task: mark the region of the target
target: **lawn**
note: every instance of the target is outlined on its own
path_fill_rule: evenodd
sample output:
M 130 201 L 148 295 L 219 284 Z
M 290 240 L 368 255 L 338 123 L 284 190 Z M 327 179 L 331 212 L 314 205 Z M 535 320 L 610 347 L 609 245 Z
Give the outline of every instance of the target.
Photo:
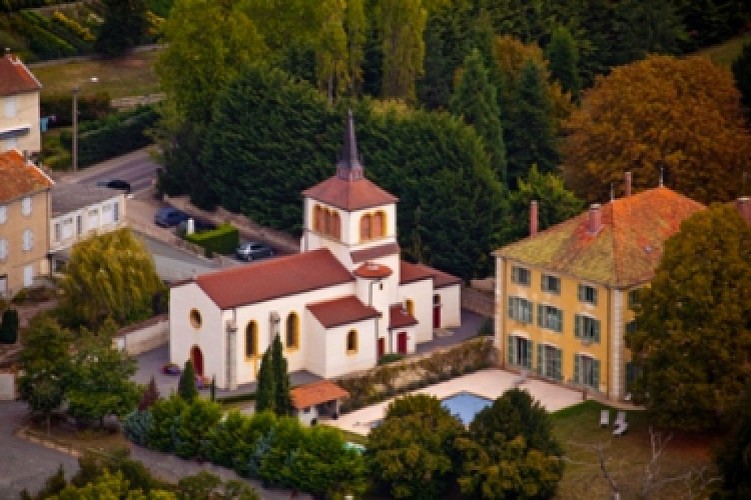
M 703 49 L 697 52 L 696 55 L 709 58 L 714 62 L 718 64 L 729 68 L 734 60 L 740 55 L 744 44 L 751 43 L 751 31 L 733 38 L 721 44 Z
M 82 454 L 89 451 L 109 453 L 129 447 L 129 443 L 121 432 L 99 429 L 77 430 L 71 427 L 56 423 L 52 425 L 49 436 L 44 425 L 32 425 L 23 431 L 27 436 L 53 444 L 63 449 L 76 451 Z
M 646 465 L 651 461 L 650 425 L 645 411 L 627 411 L 628 432 L 621 437 L 612 437 L 612 426 L 617 410 L 611 409 L 611 427 L 600 428 L 600 410 L 608 407 L 594 401 L 588 401 L 552 414 L 554 433 L 564 447 L 567 464 L 559 489 L 559 498 L 605 498 L 609 496 L 610 488 L 600 469 L 598 449 L 602 447 L 606 468 L 620 489 L 622 498 L 634 498 L 642 486 Z M 717 476 L 711 461 L 711 447 L 719 440 L 719 436 L 674 433 L 672 439 L 668 441 L 660 458 L 651 469 L 656 474 L 654 484 L 662 479 L 682 476 L 691 471 L 697 472 L 704 469 L 706 478 Z M 653 489 L 650 496 L 654 498 L 683 498 L 691 496 L 690 492 L 701 497 L 708 496 L 697 491 L 698 480 L 691 483 L 681 480 L 666 483 Z M 661 433 L 665 437 L 670 433 Z
M 75 84 L 82 85 L 81 93 L 108 92 L 111 98 L 146 95 L 159 92 L 159 83 L 153 67 L 160 49 L 146 51 L 134 53 L 124 58 L 114 59 L 100 59 L 80 60 L 58 63 L 47 63 L 29 66 L 31 70 L 42 84 L 42 95 L 57 94 L 71 92 Z M 91 77 L 97 77 L 98 83 L 90 83 Z

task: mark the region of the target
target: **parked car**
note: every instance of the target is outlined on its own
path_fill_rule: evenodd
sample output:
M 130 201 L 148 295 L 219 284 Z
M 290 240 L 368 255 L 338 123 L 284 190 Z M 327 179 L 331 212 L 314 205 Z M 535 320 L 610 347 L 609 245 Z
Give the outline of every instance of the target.
M 165 207 L 158 210 L 154 219 L 156 225 L 163 227 L 172 227 L 176 226 L 190 217 L 187 213 L 172 207 Z
M 257 242 L 244 242 L 238 246 L 235 253 L 237 258 L 244 261 L 250 261 L 273 256 L 274 252 L 272 248 L 263 243 Z
M 118 179 L 113 179 L 111 180 L 104 180 L 96 182 L 97 186 L 104 187 L 112 189 L 124 190 L 127 194 L 131 194 L 131 187 L 130 183 L 124 180 Z
M 216 224 L 210 221 L 197 218 L 193 218 L 194 222 L 194 232 L 199 233 L 207 231 L 211 231 L 217 228 Z M 188 218 L 178 223 L 176 230 L 178 235 L 183 236 L 186 234 L 188 222 Z

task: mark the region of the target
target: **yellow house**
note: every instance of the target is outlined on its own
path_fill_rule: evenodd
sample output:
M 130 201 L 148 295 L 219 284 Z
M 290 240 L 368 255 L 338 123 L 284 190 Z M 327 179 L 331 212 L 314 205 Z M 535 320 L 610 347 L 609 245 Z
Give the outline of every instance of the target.
M 532 202 L 529 237 L 496 250 L 495 343 L 504 366 L 527 371 L 540 377 L 598 392 L 612 400 L 624 399 L 631 376 L 630 353 L 624 341 L 626 331 L 634 324 L 633 302 L 638 296 L 632 292 L 649 283 L 661 259 L 664 241 L 677 232 L 682 221 L 701 209 L 703 205 L 662 186 L 632 195 L 627 177 L 626 196 L 602 205 L 594 204 L 585 213 L 537 233 L 537 206 Z
M 53 181 L 31 162 L 27 162 L 17 150 L 0 152 L 0 297 L 10 298 L 22 288 L 31 286 L 36 276 L 47 273 L 48 263 L 46 257 L 49 250 L 48 227 L 50 216 L 50 191 Z
M 15 149 L 32 155 L 38 153 L 41 149 L 40 114 L 40 83 L 18 57 L 8 54 L 0 58 L 0 151 Z

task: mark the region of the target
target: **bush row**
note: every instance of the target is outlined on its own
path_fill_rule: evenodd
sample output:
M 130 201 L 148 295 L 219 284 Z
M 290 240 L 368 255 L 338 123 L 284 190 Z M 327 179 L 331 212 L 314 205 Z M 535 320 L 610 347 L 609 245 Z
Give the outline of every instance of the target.
M 0 12 L 15 12 L 22 9 L 69 3 L 69 0 L 0 0 Z
M 42 26 L 38 20 L 41 16 L 36 15 L 28 11 L 22 11 L 21 15 L 17 13 L 10 14 L 11 27 L 16 31 L 23 35 L 28 42 L 29 49 L 33 52 L 36 57 L 40 59 L 52 59 L 73 56 L 77 54 L 76 48 L 66 41 Z
M 236 249 L 239 243 L 239 230 L 230 223 L 224 223 L 213 230 L 185 235 L 185 239 L 190 242 L 204 248 L 208 257 L 212 256 L 214 253 L 225 254 L 230 254 Z
M 427 357 L 416 360 L 408 360 L 381 365 L 361 375 L 341 379 L 336 382 L 350 393 L 350 397 L 343 402 L 341 410 L 345 413 L 385 400 L 394 396 L 485 368 L 489 367 L 493 340 L 485 337 L 470 340 L 443 351 L 438 351 Z
M 86 166 L 112 158 L 146 146 L 153 142 L 146 132 L 156 123 L 158 116 L 153 107 L 142 106 L 130 111 L 111 115 L 101 120 L 84 124 L 79 128 L 78 147 L 78 166 Z M 63 145 L 69 151 L 72 147 L 72 132 L 67 130 L 62 132 L 60 138 Z
M 164 452 L 173 453 L 185 459 L 208 460 L 215 464 L 233 469 L 242 476 L 260 479 L 264 484 L 288 488 L 328 497 L 350 493 L 357 494 L 365 491 L 367 471 L 364 459 L 357 451 L 345 447 L 345 441 L 339 430 L 324 426 L 305 427 L 294 417 L 278 417 L 268 412 L 247 416 L 233 410 L 223 417 L 219 403 L 198 399 L 188 403 L 175 394 L 168 399 L 159 400 L 148 409 L 129 414 L 124 421 L 125 436 L 134 443 Z
M 55 120 L 49 124 L 55 127 L 70 126 L 72 123 L 72 92 L 67 93 L 47 95 L 41 97 L 40 104 L 41 116 L 55 116 Z M 100 92 L 93 95 L 79 95 L 77 105 L 79 118 L 79 122 L 102 119 L 106 117 L 112 110 L 110 95 L 106 92 Z

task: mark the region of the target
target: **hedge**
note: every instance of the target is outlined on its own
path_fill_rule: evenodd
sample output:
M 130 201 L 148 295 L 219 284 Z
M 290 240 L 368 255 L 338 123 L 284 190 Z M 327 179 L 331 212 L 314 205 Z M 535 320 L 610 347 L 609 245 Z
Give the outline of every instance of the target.
M 41 116 L 47 116 L 54 115 L 56 120 L 49 125 L 54 127 L 69 126 L 72 124 L 72 91 L 67 93 L 42 96 L 40 102 Z M 106 92 L 99 92 L 93 95 L 78 95 L 78 105 L 79 125 L 82 121 L 103 119 L 112 111 L 110 95 Z
M 211 256 L 213 253 L 226 254 L 231 254 L 237 247 L 239 243 L 239 234 L 238 229 L 229 223 L 226 223 L 221 225 L 214 230 L 191 234 L 185 236 L 185 240 L 202 247 L 206 250 L 207 256 Z

